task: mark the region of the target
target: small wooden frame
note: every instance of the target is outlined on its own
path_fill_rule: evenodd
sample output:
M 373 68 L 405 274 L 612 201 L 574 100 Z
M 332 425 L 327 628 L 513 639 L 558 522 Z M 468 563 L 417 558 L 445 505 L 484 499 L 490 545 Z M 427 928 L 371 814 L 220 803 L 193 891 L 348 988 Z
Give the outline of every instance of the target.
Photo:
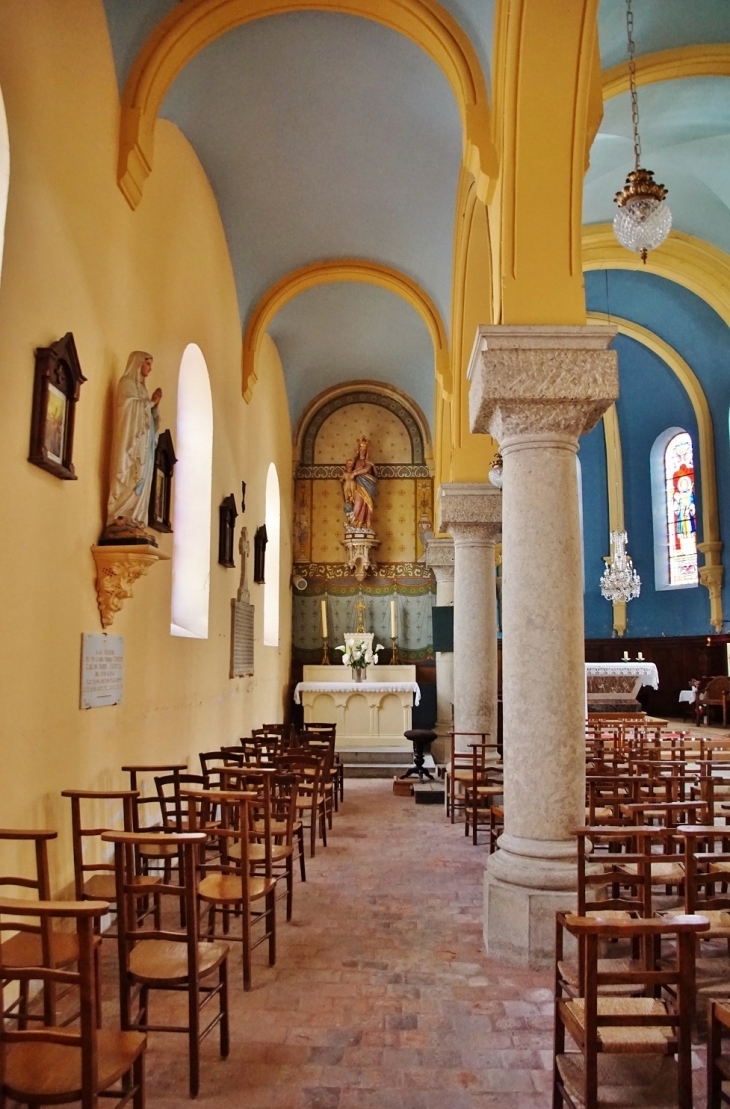
M 35 353 L 35 368 L 29 461 L 63 480 L 77 480 L 72 460 L 75 416 L 75 407 L 79 398 L 81 385 L 87 380 L 82 373 L 72 333 L 68 332 L 64 337 L 47 347 L 38 347 Z
M 219 546 L 218 561 L 220 565 L 229 568 L 235 568 L 233 549 L 234 543 L 235 523 L 238 513 L 234 494 L 228 494 L 223 500 L 219 508 Z
M 160 532 L 172 533 L 171 512 L 172 500 L 171 496 L 173 472 L 176 461 L 171 433 L 168 428 L 159 435 L 155 452 L 154 469 L 148 516 L 148 523 L 151 528 Z
M 265 584 L 265 554 L 268 538 L 265 525 L 261 525 L 256 531 L 254 541 L 254 582 L 260 584 Z

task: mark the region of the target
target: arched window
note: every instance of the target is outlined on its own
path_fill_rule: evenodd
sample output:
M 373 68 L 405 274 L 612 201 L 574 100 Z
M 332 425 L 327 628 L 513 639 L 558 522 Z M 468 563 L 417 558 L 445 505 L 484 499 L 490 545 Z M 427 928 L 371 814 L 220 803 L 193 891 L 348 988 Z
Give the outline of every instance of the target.
M 5 225 L 9 184 L 9 139 L 6 115 L 1 90 L 0 93 L 0 278 L 2 271 L 2 265 Z
M 264 597 L 264 645 L 279 646 L 280 537 L 280 496 L 278 476 L 275 465 L 271 462 L 267 475 L 265 501 L 265 523 L 267 539 Z
M 189 343 L 183 354 L 179 371 L 175 449 L 177 456 L 174 486 L 172 613 L 171 634 L 184 637 L 207 638 L 210 576 L 211 496 L 213 432 L 212 400 L 207 366 L 200 347 Z
M 695 477 L 692 438 L 686 430 L 674 427 L 669 429 L 656 439 L 651 452 L 651 467 L 654 532 L 655 582 L 657 590 L 698 586 L 698 567 L 696 537 L 697 510 L 695 492 Z

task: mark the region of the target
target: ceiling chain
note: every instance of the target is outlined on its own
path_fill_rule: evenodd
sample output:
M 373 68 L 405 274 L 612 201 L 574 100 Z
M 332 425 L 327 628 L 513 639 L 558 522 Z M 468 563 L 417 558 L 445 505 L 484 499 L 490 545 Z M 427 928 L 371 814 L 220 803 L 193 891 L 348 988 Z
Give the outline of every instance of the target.
M 639 116 L 635 74 L 636 70 L 635 57 L 635 45 L 633 35 L 634 21 L 632 7 L 632 0 L 626 0 L 626 17 L 629 78 L 634 142 L 635 164 L 636 169 L 640 167 L 641 149 L 639 130 Z

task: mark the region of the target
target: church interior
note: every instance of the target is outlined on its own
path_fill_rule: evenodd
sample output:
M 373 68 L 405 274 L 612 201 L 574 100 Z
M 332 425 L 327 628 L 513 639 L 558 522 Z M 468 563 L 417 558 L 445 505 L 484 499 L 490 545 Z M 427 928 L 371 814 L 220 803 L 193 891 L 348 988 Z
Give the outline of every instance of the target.
M 0 364 L 11 395 L 0 411 L 8 549 L 2 557 L 3 788 L 0 845 L 0 1104 L 39 1106 L 52 1088 L 12 1070 L 26 1024 L 41 1050 L 63 1050 L 54 990 L 78 966 L 83 1060 L 100 1039 L 90 1012 L 119 1028 L 126 904 L 150 909 L 150 891 L 218 866 L 184 902 L 189 920 L 218 904 L 225 932 L 202 933 L 201 950 L 231 948 L 230 1014 L 204 1043 L 147 1031 L 147 1104 L 153 1109 L 182 1104 L 292 1109 L 482 1109 L 487 1106 L 721 1105 L 723 1029 L 730 1028 L 730 894 L 703 866 L 730 869 L 723 802 L 730 804 L 730 579 L 724 572 L 724 529 L 730 519 L 730 7 L 725 0 L 3 0 L 0 4 Z M 76 936 L 76 956 L 54 964 L 43 916 L 33 976 L 13 965 L 10 875 L 33 875 L 48 852 L 38 898 L 88 904 L 53 925 Z M 648 1055 L 605 1045 L 625 1030 L 604 994 L 658 1005 L 662 1068 L 616 1077 L 602 1062 Z M 135 1043 L 120 1097 L 140 1109 L 142 1031 Z M 265 828 L 295 776 L 288 844 Z M 95 902 L 80 870 L 83 819 L 99 833 L 87 850 L 98 881 Z M 86 1069 L 65 1101 L 91 1108 L 103 1081 Z M 250 878 L 269 945 L 248 950 Z M 248 765 L 258 729 L 289 755 Z M 224 750 L 212 800 L 203 754 Z M 158 805 L 153 777 L 168 772 L 174 799 Z M 236 874 L 246 894 L 206 902 Z M 272 852 L 280 851 L 289 902 L 284 906 Z

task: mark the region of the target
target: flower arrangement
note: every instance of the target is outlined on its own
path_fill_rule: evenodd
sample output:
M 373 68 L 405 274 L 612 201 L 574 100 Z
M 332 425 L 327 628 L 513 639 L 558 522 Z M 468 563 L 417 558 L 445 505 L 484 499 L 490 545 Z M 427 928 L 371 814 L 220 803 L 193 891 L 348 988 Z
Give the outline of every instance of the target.
M 377 644 L 373 650 L 366 642 L 347 638 L 344 645 L 339 645 L 335 649 L 343 652 L 342 665 L 349 666 L 354 670 L 364 670 L 369 665 L 377 665 L 378 661 L 377 651 L 384 649 L 383 644 Z

